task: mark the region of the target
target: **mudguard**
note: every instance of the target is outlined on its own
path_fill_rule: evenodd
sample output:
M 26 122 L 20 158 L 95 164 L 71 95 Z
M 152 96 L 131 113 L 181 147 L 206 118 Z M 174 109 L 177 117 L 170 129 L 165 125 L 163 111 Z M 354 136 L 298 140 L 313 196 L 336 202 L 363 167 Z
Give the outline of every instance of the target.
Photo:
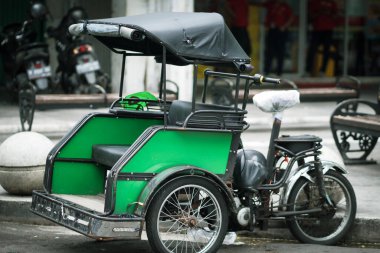
M 146 213 L 153 198 L 158 193 L 161 188 L 180 177 L 185 177 L 189 175 L 198 176 L 211 181 L 215 183 L 221 190 L 225 198 L 226 202 L 229 207 L 231 212 L 236 212 L 233 197 L 231 191 L 221 178 L 214 174 L 200 168 L 192 166 L 177 166 L 165 170 L 154 177 L 145 187 L 139 196 L 139 200 L 136 206 L 135 214 L 142 217 L 145 217 Z
M 311 166 L 306 163 L 304 167 L 296 171 L 296 173 L 292 175 L 290 175 L 288 180 L 285 184 L 281 199 L 282 199 L 282 204 L 286 204 L 288 201 L 289 196 L 292 189 L 294 185 L 298 180 L 299 178 L 303 177 L 312 182 L 313 182 L 313 180 L 309 173 L 313 168 L 311 168 Z M 325 174 L 330 170 L 334 170 L 338 172 L 343 174 L 347 174 L 348 173 L 346 169 L 341 165 L 337 163 L 330 161 L 322 160 L 323 174 Z

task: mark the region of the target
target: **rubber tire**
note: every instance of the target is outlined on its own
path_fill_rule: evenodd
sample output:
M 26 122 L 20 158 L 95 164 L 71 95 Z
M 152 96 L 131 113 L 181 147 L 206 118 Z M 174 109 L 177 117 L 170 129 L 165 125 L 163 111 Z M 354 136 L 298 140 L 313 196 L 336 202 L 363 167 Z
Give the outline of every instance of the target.
M 194 176 L 185 176 L 177 179 L 167 184 L 155 195 L 147 213 L 146 220 L 146 230 L 149 243 L 154 252 L 166 253 L 169 252 L 162 244 L 158 234 L 157 227 L 157 221 L 160 209 L 162 203 L 168 196 L 168 194 L 172 193 L 174 190 L 189 184 L 192 185 L 198 185 L 203 187 L 207 189 L 214 195 L 220 206 L 222 219 L 221 224 L 221 230 L 217 238 L 214 243 L 208 250 L 202 253 L 212 253 L 217 252 L 222 244 L 226 234 L 228 227 L 228 208 L 221 192 L 216 186 L 215 184 L 206 179 L 200 177 Z
M 341 183 L 343 186 L 342 190 L 346 189 L 346 193 L 351 200 L 346 199 L 351 202 L 351 211 L 349 215 L 348 220 L 344 227 L 338 234 L 333 237 L 329 239 L 316 239 L 312 237 L 305 234 L 305 233 L 297 223 L 294 218 L 290 217 L 287 220 L 287 224 L 291 232 L 295 238 L 304 243 L 312 244 L 331 245 L 335 245 L 338 241 L 342 239 L 351 227 L 353 223 L 355 218 L 357 205 L 356 200 L 355 194 L 351 184 L 342 174 L 333 170 L 329 170 L 325 175 L 326 175 Z M 304 184 L 311 182 L 302 176 L 295 184 L 290 193 L 288 201 L 288 211 L 294 211 L 294 206 L 290 205 L 292 202 L 293 204 L 298 193 L 302 188 Z

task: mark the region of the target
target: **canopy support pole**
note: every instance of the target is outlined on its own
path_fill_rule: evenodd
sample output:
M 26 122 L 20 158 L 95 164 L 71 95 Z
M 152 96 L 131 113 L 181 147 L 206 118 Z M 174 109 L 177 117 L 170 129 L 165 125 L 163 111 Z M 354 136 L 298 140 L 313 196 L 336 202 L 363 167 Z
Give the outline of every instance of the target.
M 163 49 L 162 66 L 161 81 L 163 88 L 159 90 L 162 94 L 162 90 L 163 92 L 164 110 L 164 125 L 166 129 L 168 123 L 167 114 L 168 113 L 166 101 L 166 48 L 163 44 Z M 160 95 L 161 98 L 161 94 Z
M 159 86 L 159 99 L 162 99 L 163 91 L 163 81 L 164 83 L 163 75 L 164 77 L 163 72 L 164 68 L 162 65 L 161 70 L 161 74 Z
M 240 71 L 239 71 L 236 76 L 236 80 L 235 95 L 235 103 L 234 108 L 236 112 L 238 109 L 238 100 L 239 94 L 240 78 L 240 73 L 241 75 Z
M 249 79 L 246 79 L 245 87 L 244 92 L 244 96 L 242 109 L 245 110 L 246 108 L 248 98 L 249 94 L 249 87 L 250 87 L 249 83 Z
M 194 64 L 193 75 L 193 87 L 192 104 L 192 112 L 196 111 L 195 110 L 195 106 L 197 90 L 197 81 L 198 65 L 196 64 Z
M 206 99 L 207 92 L 208 80 L 207 70 L 205 71 L 204 80 L 204 85 L 202 95 L 202 103 L 205 103 Z
M 127 56 L 125 52 L 122 53 L 123 58 L 122 63 L 122 68 L 120 82 L 119 97 L 122 98 L 123 92 L 123 86 L 124 78 L 125 68 L 126 56 Z

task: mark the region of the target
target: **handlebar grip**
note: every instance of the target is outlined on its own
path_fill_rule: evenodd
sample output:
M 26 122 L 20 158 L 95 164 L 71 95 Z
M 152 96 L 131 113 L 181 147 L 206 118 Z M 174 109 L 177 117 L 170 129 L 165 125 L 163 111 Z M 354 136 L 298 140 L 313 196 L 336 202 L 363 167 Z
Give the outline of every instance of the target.
M 263 78 L 263 82 L 275 84 L 280 84 L 281 80 L 277 78 L 273 78 L 265 77 Z
M 274 78 L 264 77 L 264 76 L 259 74 L 255 74 L 253 78 L 255 83 L 257 84 L 268 83 L 276 84 L 280 84 L 281 80 L 276 78 Z

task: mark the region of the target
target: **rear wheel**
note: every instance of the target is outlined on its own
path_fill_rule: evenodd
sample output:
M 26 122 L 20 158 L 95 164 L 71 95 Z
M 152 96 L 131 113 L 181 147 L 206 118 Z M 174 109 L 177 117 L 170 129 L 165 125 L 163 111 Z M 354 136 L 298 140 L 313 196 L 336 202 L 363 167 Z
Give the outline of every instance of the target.
M 327 193 L 333 203 L 333 208 L 325 207 L 322 206 L 324 202 L 320 197 L 317 184 L 310 181 L 304 178 L 300 178 L 293 187 L 289 196 L 288 206 L 288 211 L 299 211 L 313 209 L 322 207 L 322 211 L 310 214 L 305 214 L 289 217 L 287 221 L 290 230 L 295 237 L 302 242 L 307 243 L 330 245 L 335 244 L 345 235 L 353 223 L 356 212 L 356 197 L 350 182 L 341 174 L 335 171 L 329 170 L 324 176 L 324 182 Z
M 225 236 L 228 225 L 228 213 L 226 204 L 223 196 L 215 184 L 206 179 L 188 176 L 178 179 L 165 186 L 158 192 L 149 208 L 146 220 L 146 229 L 149 242 L 155 252 L 216 252 L 221 245 Z

